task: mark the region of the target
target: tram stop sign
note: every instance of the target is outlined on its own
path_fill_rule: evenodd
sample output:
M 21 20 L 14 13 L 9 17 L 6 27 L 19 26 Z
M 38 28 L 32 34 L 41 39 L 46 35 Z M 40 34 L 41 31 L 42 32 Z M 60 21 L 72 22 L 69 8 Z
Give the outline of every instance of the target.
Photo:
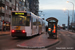
M 52 37 L 57 38 L 57 26 L 58 20 L 56 18 L 52 17 L 48 18 L 46 20 L 48 23 L 48 31 L 49 37 Z

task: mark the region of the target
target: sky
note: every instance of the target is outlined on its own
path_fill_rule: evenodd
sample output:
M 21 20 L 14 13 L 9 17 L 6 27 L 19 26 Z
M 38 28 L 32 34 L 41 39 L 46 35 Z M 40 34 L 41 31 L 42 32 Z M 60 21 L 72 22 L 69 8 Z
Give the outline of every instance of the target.
M 44 12 L 40 13 L 42 12 L 38 12 L 42 15 L 44 14 L 45 15 L 40 17 L 45 18 L 45 20 L 48 18 L 50 17 L 54 17 L 58 19 L 59 20 L 58 25 L 61 25 L 62 27 L 62 24 L 66 24 L 67 27 L 68 15 L 68 11 L 67 10 L 69 10 L 70 21 L 72 21 L 72 13 L 73 7 L 72 3 L 67 3 L 67 1 L 69 1 L 75 3 L 75 0 L 39 0 L 39 10 Z M 63 10 L 64 8 L 67 9 L 65 11 Z M 45 21 L 46 23 L 47 26 L 47 22 Z
M 39 5 L 40 3 L 39 8 L 42 9 L 61 9 L 65 8 L 69 10 L 70 10 L 74 9 L 71 7 L 73 7 L 72 3 L 67 3 L 67 1 L 69 1 L 75 3 L 75 0 L 39 0 Z

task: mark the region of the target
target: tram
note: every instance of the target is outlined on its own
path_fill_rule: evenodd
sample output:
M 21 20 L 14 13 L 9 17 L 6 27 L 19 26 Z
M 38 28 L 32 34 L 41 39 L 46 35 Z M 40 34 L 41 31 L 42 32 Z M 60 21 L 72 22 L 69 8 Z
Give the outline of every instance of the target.
M 12 11 L 11 14 L 12 12 L 11 23 L 11 36 L 14 37 L 22 37 L 33 36 L 37 34 L 41 34 L 41 33 L 45 32 L 45 23 L 42 18 L 41 18 L 38 16 L 37 16 L 31 12 L 21 11 Z

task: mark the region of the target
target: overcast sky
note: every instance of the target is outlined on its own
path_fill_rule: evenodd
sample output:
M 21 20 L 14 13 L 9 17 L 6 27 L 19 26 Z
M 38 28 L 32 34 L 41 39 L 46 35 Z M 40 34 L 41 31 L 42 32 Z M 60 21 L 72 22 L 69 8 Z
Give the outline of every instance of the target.
M 75 5 L 75 0 L 39 0 L 39 7 L 42 12 L 43 10 L 42 14 L 45 14 L 45 16 L 41 16 L 41 17 L 46 19 L 50 17 L 54 17 L 58 19 L 59 20 L 58 25 L 66 24 L 67 26 L 68 18 L 68 11 L 67 10 L 69 10 L 70 22 L 72 21 L 72 11 L 70 10 L 73 10 L 73 6 L 72 3 L 67 3 L 67 1 L 73 2 Z M 64 8 L 68 9 L 65 11 L 65 14 L 63 10 Z M 48 23 L 46 22 L 45 20 L 46 24 Z M 75 6 L 74 5 L 74 7 L 75 7 Z M 54 9 L 55 9 L 55 10 L 54 11 Z
M 42 9 L 61 9 L 65 8 L 69 10 L 72 10 L 73 8 L 73 7 L 72 3 L 67 3 L 67 1 L 69 1 L 75 3 L 75 0 L 39 0 L 39 5 L 40 3 L 39 8 Z

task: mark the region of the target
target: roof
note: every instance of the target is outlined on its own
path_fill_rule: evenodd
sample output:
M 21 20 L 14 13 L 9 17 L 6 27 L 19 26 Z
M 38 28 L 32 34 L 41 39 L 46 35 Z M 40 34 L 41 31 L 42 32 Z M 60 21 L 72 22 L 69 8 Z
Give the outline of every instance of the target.
M 26 13 L 26 11 L 10 11 L 13 12 L 22 12 Z
M 51 20 L 55 20 L 57 23 L 58 21 L 59 20 L 53 17 L 51 17 L 46 19 L 47 22 Z

